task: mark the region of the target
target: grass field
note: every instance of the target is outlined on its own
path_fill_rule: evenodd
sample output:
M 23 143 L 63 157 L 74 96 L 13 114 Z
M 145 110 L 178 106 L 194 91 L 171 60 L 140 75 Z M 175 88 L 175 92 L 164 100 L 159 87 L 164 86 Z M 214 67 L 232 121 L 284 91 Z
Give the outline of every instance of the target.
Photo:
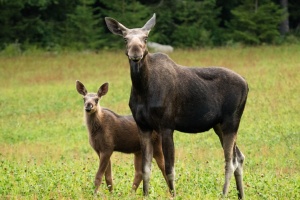
M 89 91 L 96 91 L 103 82 L 110 82 L 110 91 L 100 102 L 103 107 L 107 107 L 120 114 L 130 114 L 128 103 L 131 86 L 128 61 L 122 50 L 117 52 L 83 53 L 63 53 L 58 55 L 45 53 L 16 56 L 12 57 L 0 56 L 0 199 L 143 199 L 141 186 L 135 195 L 130 192 L 134 172 L 133 165 L 133 156 L 117 153 L 112 156 L 115 191 L 110 194 L 103 183 L 97 197 L 93 197 L 93 182 L 95 173 L 98 167 L 98 159 L 88 142 L 87 132 L 83 119 L 83 108 L 82 98 L 75 89 L 75 80 L 80 80 L 86 85 Z M 265 47 L 260 47 L 207 49 L 190 51 L 177 50 L 169 56 L 178 63 L 188 66 L 222 66 L 235 70 L 247 79 L 250 89 L 247 103 L 239 130 L 237 143 L 246 157 L 244 168 L 244 182 L 246 199 L 300 199 L 300 46 Z M 192 135 L 175 132 L 176 160 L 176 179 L 177 199 L 220 199 L 224 176 L 224 166 L 223 153 L 217 137 L 212 130 L 207 133 Z M 153 166 L 149 199 L 169 199 L 167 187 L 155 163 Z M 228 199 L 237 199 L 234 179 L 232 179 Z

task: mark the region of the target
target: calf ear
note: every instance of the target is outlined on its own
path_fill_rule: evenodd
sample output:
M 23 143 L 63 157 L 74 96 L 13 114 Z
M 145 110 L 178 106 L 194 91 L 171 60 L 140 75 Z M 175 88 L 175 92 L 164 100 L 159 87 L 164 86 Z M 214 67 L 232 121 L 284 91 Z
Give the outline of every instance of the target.
M 142 28 L 142 29 L 150 32 L 150 31 L 154 26 L 156 23 L 156 14 L 154 13 L 151 19 L 147 21 L 147 22 Z
M 83 95 L 84 97 L 87 93 L 87 91 L 85 87 L 80 81 L 76 80 L 76 88 L 79 94 Z
M 116 20 L 112 18 L 108 17 L 105 17 L 105 21 L 108 28 L 112 33 L 118 35 L 123 36 L 124 34 L 128 29 L 123 25 Z
M 105 83 L 101 86 L 100 87 L 97 94 L 99 98 L 103 96 L 108 92 L 108 88 L 109 84 L 107 83 Z

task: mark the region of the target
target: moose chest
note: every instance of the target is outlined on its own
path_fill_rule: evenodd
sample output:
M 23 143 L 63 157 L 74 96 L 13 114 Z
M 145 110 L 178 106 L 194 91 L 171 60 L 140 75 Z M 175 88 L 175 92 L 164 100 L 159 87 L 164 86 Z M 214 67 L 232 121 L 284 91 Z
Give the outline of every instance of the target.
M 167 113 L 167 109 L 165 105 L 163 103 L 145 96 L 133 95 L 133 94 L 130 96 L 130 100 L 129 105 L 132 112 L 134 118 L 140 128 L 149 129 L 155 129 L 159 128 L 161 122 L 167 118 L 169 118 Z

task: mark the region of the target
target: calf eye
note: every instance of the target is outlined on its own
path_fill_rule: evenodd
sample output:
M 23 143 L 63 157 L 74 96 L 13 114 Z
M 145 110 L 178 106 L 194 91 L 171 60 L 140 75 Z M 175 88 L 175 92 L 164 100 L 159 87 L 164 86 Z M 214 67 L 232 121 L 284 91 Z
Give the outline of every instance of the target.
M 127 38 L 123 38 L 126 45 L 128 43 L 128 39 Z
M 95 99 L 95 103 L 98 104 L 98 99 Z
M 148 38 L 146 36 L 144 39 L 145 44 L 147 42 Z

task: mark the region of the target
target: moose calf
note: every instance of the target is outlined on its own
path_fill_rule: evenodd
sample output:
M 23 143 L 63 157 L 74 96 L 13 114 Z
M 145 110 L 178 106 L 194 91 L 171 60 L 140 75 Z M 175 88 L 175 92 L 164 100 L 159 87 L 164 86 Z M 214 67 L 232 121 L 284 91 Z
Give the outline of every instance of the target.
M 110 158 L 114 150 L 115 151 L 126 153 L 133 153 L 134 157 L 135 177 L 131 188 L 135 191 L 138 187 L 142 179 L 142 155 L 138 129 L 137 125 L 132 116 L 121 116 L 108 109 L 100 107 L 98 103 L 101 97 L 105 95 L 108 91 L 108 83 L 104 83 L 99 89 L 97 93 L 88 93 L 85 87 L 78 79 L 76 82 L 76 87 L 79 94 L 83 95 L 85 115 L 86 123 L 89 135 L 89 140 L 90 144 L 99 156 L 100 162 L 98 170 L 95 177 L 95 193 L 97 192 L 102 180 L 103 174 L 105 173 L 106 184 L 111 192 L 113 188 L 111 165 Z M 162 153 L 161 138 L 156 132 L 152 132 L 152 141 L 154 148 L 153 155 L 158 165 L 166 180 L 163 152 Z

